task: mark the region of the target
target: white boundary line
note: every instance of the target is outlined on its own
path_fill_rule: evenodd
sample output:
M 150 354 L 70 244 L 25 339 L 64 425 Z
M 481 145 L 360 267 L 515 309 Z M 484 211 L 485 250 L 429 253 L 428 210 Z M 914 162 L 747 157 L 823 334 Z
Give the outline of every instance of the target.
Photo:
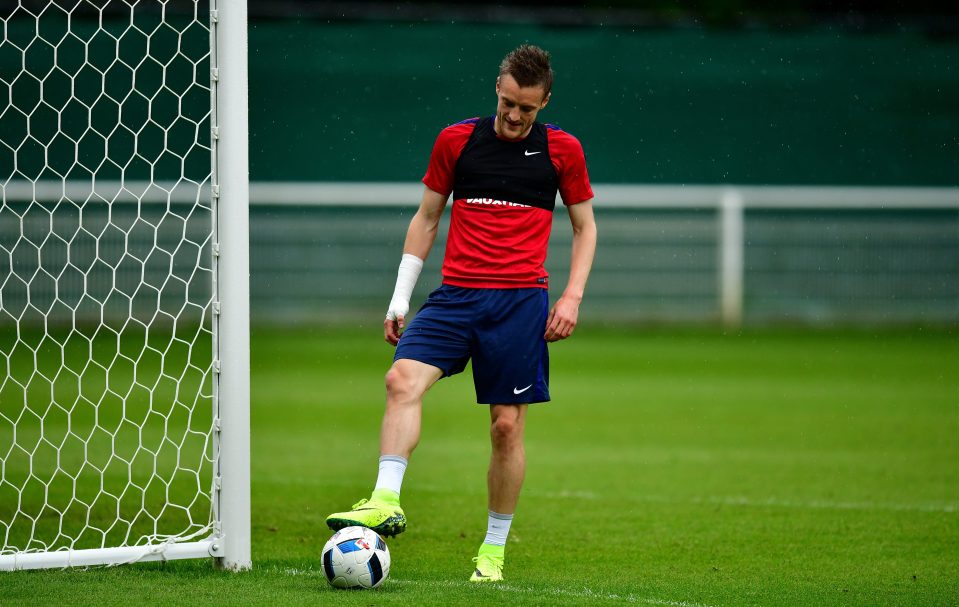
M 860 501 L 839 501 L 812 499 L 806 500 L 794 500 L 771 497 L 752 498 L 744 496 L 693 496 L 687 499 L 650 495 L 639 495 L 635 496 L 617 496 L 617 499 L 642 502 L 703 504 L 754 507 L 775 507 L 793 509 L 813 509 L 916 512 L 954 513 L 959 512 L 959 504 L 940 503 L 906 504 Z M 614 499 L 609 496 L 603 496 L 587 491 L 538 492 L 525 490 L 524 495 L 552 499 L 599 500 Z
M 692 503 L 702 503 L 737 506 L 758 507 L 775 507 L 805 509 L 858 510 L 867 511 L 892 511 L 915 512 L 954 513 L 959 512 L 959 505 L 951 504 L 905 504 L 866 502 L 848 502 L 825 500 L 806 500 L 802 501 L 786 500 L 773 497 L 756 499 L 743 496 L 696 498 Z
M 607 593 L 594 591 L 585 586 L 581 591 L 566 590 L 555 588 L 544 589 L 503 584 L 491 584 L 486 587 L 499 592 L 517 594 L 544 595 L 571 598 L 584 598 L 669 607 L 714 607 L 716 606 L 700 603 L 638 596 L 634 594 Z M 469 586 L 470 582 L 393 580 L 394 584 L 409 586 L 425 586 L 437 588 L 461 588 Z
M 959 503 L 899 503 L 864 501 L 845 501 L 818 499 L 786 499 L 774 496 L 754 497 L 728 495 L 690 496 L 686 497 L 649 494 L 625 495 L 607 495 L 588 490 L 539 491 L 534 489 L 523 489 L 523 496 L 538 499 L 564 499 L 580 501 L 619 500 L 642 503 L 653 503 L 703 505 L 723 505 L 747 507 L 772 507 L 792 509 L 808 509 L 917 512 L 952 514 L 959 513 Z M 485 488 L 473 490 L 455 489 L 433 485 L 417 485 L 409 490 L 438 494 L 447 494 L 454 493 L 481 496 L 486 496 Z M 353 483 L 335 484 L 341 487 L 352 487 Z
M 673 184 L 655 185 L 594 183 L 596 208 L 644 209 L 716 209 L 731 193 L 739 196 L 745 208 L 762 209 L 959 209 L 959 187 L 907 187 L 692 185 Z M 65 198 L 79 205 L 89 200 L 149 204 L 192 203 L 209 199 L 209 184 L 186 181 L 149 182 L 145 181 L 44 181 L 12 180 L 0 185 L 0 198 L 5 202 L 51 201 Z M 420 182 L 250 182 L 250 204 L 257 206 L 417 207 L 424 187 Z
M 913 504 L 863 501 L 840 501 L 816 499 L 788 499 L 772 496 L 755 498 L 744 496 L 692 496 L 685 498 L 646 494 L 610 496 L 586 490 L 540 491 L 525 489 L 522 495 L 533 498 L 562 499 L 588 501 L 609 500 L 613 499 L 639 502 L 702 505 L 721 505 L 751 507 L 771 507 L 795 509 L 853 510 L 868 511 L 922 512 L 952 514 L 959 512 L 959 503 L 917 503 Z M 450 489 L 437 486 L 425 486 L 419 485 L 414 490 L 435 493 L 449 493 Z
M 577 591 L 560 589 L 545 589 L 496 583 L 481 586 L 494 591 L 512 594 L 527 594 L 539 596 L 553 596 L 569 598 L 584 598 L 667 607 L 717 607 L 713 605 L 686 601 L 637 596 L 633 594 L 609 593 L 594 591 L 587 587 Z M 394 585 L 416 587 L 426 587 L 446 589 L 466 589 L 479 588 L 470 582 L 415 580 L 396 579 L 391 577 L 385 583 Z M 323 574 L 319 570 L 311 569 L 286 568 L 280 569 L 276 569 L 287 575 L 323 578 Z

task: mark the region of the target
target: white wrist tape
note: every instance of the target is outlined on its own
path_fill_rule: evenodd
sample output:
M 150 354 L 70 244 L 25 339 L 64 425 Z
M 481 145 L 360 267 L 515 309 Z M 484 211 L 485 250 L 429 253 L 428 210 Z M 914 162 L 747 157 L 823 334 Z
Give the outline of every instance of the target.
M 400 316 L 405 317 L 409 310 L 409 302 L 415 285 L 423 266 L 424 261 L 412 254 L 404 254 L 400 263 L 395 287 L 386 318 L 390 320 L 397 320 Z

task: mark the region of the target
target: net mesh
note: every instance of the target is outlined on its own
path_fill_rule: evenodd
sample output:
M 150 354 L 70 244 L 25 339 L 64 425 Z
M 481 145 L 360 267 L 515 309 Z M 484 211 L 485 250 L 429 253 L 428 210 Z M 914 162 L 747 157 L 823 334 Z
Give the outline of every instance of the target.
M 209 196 L 211 169 L 210 7 L 204 3 L 100 2 L 19 3 L 3 15 L 0 45 L 0 94 L 10 101 L 0 106 L 0 377 L 0 554 L 144 545 L 198 536 L 210 532 L 213 515 L 213 323 L 211 316 L 213 273 L 213 210 Z

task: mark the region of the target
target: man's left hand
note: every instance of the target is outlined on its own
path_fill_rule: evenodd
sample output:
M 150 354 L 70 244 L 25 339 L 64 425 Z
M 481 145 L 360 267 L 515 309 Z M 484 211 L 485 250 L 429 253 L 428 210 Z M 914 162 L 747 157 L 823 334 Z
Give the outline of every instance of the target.
M 579 302 L 570 297 L 563 296 L 556 303 L 550 311 L 546 324 L 546 329 L 544 337 L 547 342 L 553 342 L 565 339 L 572 334 L 577 323 Z

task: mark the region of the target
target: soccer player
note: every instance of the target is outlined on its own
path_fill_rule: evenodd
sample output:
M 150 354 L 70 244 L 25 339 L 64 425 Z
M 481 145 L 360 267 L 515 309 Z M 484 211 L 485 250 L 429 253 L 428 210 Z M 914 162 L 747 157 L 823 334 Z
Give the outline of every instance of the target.
M 405 530 L 407 520 L 400 504 L 401 486 L 407 463 L 420 437 L 422 397 L 438 379 L 461 372 L 471 357 L 477 402 L 490 405 L 492 450 L 488 474 L 488 532 L 476 556 L 471 582 L 502 581 L 505 545 L 525 474 L 524 429 L 528 404 L 549 401 L 547 344 L 572 335 L 595 251 L 596 229 L 591 203 L 593 195 L 580 142 L 560 128 L 535 121 L 550 99 L 553 74 L 548 51 L 524 44 L 504 57 L 496 83 L 497 107 L 495 116 L 468 119 L 443 129 L 436 140 L 424 179 L 424 195 L 407 233 L 395 289 L 384 323 L 385 340 L 396 347 L 393 365 L 386 376 L 386 406 L 381 429 L 379 471 L 372 497 L 360 501 L 351 511 L 332 513 L 326 520 L 332 530 L 359 524 L 391 537 Z M 571 266 L 567 286 L 551 310 L 547 297 L 548 277 L 544 268 L 557 190 L 568 212 L 573 232 Z M 409 325 L 405 326 L 411 293 L 436 236 L 438 225 L 451 193 L 453 202 L 440 288 L 433 291 Z

